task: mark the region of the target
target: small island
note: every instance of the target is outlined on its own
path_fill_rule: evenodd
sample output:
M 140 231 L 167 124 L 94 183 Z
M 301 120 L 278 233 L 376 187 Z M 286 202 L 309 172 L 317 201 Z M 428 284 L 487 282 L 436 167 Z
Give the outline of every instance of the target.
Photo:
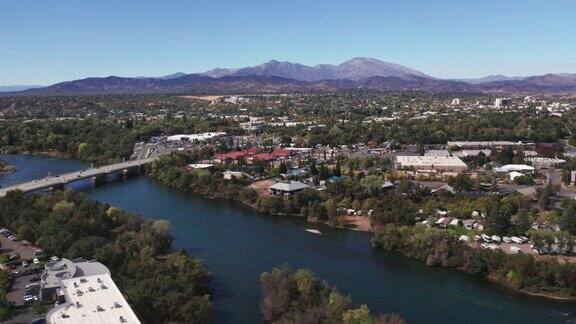
M 15 168 L 4 161 L 2 160 L 0 160 L 0 174 L 13 172 L 15 169 Z

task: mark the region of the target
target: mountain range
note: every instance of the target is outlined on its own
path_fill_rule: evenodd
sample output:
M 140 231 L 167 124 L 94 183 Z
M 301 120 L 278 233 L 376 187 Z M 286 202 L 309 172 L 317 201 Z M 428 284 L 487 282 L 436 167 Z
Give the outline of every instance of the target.
M 44 94 L 150 93 L 184 93 L 188 94 L 211 93 L 227 94 L 232 93 L 275 93 L 325 91 L 337 91 L 355 89 L 365 89 L 387 91 L 419 90 L 430 92 L 472 92 L 505 93 L 576 93 L 576 74 L 548 74 L 540 76 L 522 77 L 510 77 L 499 75 L 494 75 L 478 79 L 468 79 L 452 80 L 435 78 L 424 73 L 398 64 L 385 62 L 372 58 L 357 57 L 338 65 L 324 64 L 312 66 L 272 60 L 260 65 L 242 68 L 216 68 L 202 73 L 188 74 L 181 72 L 159 77 L 140 77 L 134 78 L 113 76 L 100 78 L 96 77 L 58 83 L 50 86 L 10 93 L 15 95 Z

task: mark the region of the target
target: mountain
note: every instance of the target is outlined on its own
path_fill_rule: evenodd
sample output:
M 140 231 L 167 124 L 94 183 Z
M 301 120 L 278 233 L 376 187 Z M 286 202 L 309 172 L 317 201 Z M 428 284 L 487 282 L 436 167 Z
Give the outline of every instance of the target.
M 390 77 L 390 76 L 403 78 L 412 75 L 427 78 L 432 78 L 423 73 L 398 64 L 385 62 L 372 58 L 357 57 L 338 65 L 324 64 L 313 66 L 309 66 L 301 64 L 288 62 L 281 62 L 273 60 L 257 66 L 233 69 L 229 69 L 215 68 L 202 74 L 213 77 L 232 76 L 267 75 L 276 76 L 310 82 L 323 80 L 342 79 L 346 79 L 355 81 L 376 76 L 385 77 Z
M 186 75 L 186 73 L 182 72 L 177 72 L 169 75 L 158 77 L 158 79 L 172 79 L 181 77 Z
M 7 86 L 0 86 L 0 92 L 8 92 L 21 91 L 36 88 L 40 88 L 43 86 L 39 85 L 9 85 Z
M 576 74 L 566 74 L 547 74 L 539 76 L 532 76 L 517 80 L 498 81 L 485 83 L 478 85 L 479 89 L 484 92 L 524 93 L 553 93 L 576 92 Z
M 321 91 L 325 92 L 358 89 L 365 89 L 379 91 L 394 91 L 417 90 L 428 92 L 473 92 L 517 94 L 524 93 L 576 93 L 576 74 L 565 73 L 526 77 L 510 77 L 499 75 L 493 75 L 478 79 L 450 80 L 435 78 L 413 69 L 396 64 L 384 62 L 377 59 L 358 57 L 337 65 L 325 64 L 313 66 L 272 60 L 263 64 L 252 67 L 229 69 L 218 68 L 199 74 L 185 74 L 181 72 L 161 77 L 139 77 L 135 78 L 112 76 L 102 78 L 94 77 L 58 83 L 51 86 L 15 92 L 2 93 L 3 96 L 10 95 L 81 94 L 156 93 L 202 94 L 280 93 Z
M 488 76 L 480 78 L 470 79 L 457 79 L 453 81 L 459 81 L 466 82 L 472 84 L 479 84 L 492 82 L 503 81 L 512 81 L 525 79 L 527 77 L 512 77 L 501 75 L 488 75 Z
M 376 76 L 358 80 L 334 79 L 311 82 L 276 76 L 265 75 L 225 76 L 217 78 L 196 74 L 188 74 L 183 76 L 169 79 L 151 78 L 125 78 L 113 76 L 102 78 L 89 78 L 59 83 L 51 86 L 14 93 L 19 95 L 74 94 L 97 94 L 108 93 L 112 94 L 129 93 L 184 93 L 188 94 L 211 93 L 229 94 L 234 93 L 281 93 L 319 91 L 333 91 L 357 89 L 384 90 L 419 90 L 433 92 L 452 92 L 475 91 L 474 87 L 468 83 L 437 79 L 426 78 L 412 75 L 403 77 L 391 76 L 384 77 Z

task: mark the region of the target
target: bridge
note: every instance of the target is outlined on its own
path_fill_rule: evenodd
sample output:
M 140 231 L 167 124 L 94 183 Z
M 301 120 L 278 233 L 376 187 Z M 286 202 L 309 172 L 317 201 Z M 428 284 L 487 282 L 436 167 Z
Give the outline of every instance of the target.
M 100 180 L 105 180 L 108 174 L 118 172 L 125 172 L 129 173 L 135 171 L 139 172 L 142 166 L 154 160 L 157 157 L 150 157 L 144 159 L 132 160 L 120 163 L 98 167 L 93 167 L 83 170 L 76 171 L 64 174 L 52 176 L 3 188 L 0 188 L 0 197 L 4 197 L 7 192 L 14 190 L 20 190 L 26 193 L 44 189 L 59 189 L 63 188 L 65 184 L 86 179 L 94 179 L 96 182 Z

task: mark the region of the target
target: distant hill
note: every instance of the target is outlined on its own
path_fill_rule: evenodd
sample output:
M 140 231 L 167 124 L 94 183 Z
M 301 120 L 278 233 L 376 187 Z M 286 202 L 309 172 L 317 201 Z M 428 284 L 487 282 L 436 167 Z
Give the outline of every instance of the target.
M 510 94 L 517 93 L 576 93 L 576 74 L 565 73 L 526 77 L 509 77 L 501 75 L 493 75 L 477 79 L 450 80 L 435 78 L 413 69 L 396 64 L 384 62 L 377 59 L 358 57 L 337 65 L 324 64 L 313 66 L 287 62 L 272 61 L 253 67 L 226 69 L 218 68 L 199 74 L 187 74 L 180 72 L 160 77 L 140 77 L 134 78 L 113 76 L 101 78 L 94 77 L 58 83 L 47 87 L 2 93 L 2 95 L 88 94 L 125 93 L 161 93 L 206 94 L 259 93 L 287 93 L 291 92 L 334 91 L 357 89 L 367 89 L 379 91 L 394 91 L 417 90 L 428 92 L 442 92 L 446 93 L 467 92 L 502 93 Z
M 454 81 L 459 81 L 466 82 L 472 84 L 479 84 L 492 82 L 503 81 L 512 81 L 525 79 L 527 77 L 512 77 L 501 75 L 490 75 L 485 77 L 472 79 L 457 79 Z
M 9 85 L 7 86 L 0 86 L 0 92 L 10 92 L 28 90 L 26 89 L 40 88 L 43 86 L 39 85 Z
M 357 57 L 338 65 L 324 64 L 313 66 L 309 66 L 301 64 L 288 62 L 281 62 L 273 60 L 257 66 L 232 69 L 217 68 L 203 73 L 205 75 L 214 77 L 233 76 L 266 75 L 283 77 L 303 81 L 311 81 L 330 80 L 335 79 L 340 80 L 345 79 L 354 81 L 377 76 L 386 77 L 390 76 L 403 78 L 412 75 L 427 78 L 432 78 L 423 73 L 398 64 L 384 62 L 373 58 Z

